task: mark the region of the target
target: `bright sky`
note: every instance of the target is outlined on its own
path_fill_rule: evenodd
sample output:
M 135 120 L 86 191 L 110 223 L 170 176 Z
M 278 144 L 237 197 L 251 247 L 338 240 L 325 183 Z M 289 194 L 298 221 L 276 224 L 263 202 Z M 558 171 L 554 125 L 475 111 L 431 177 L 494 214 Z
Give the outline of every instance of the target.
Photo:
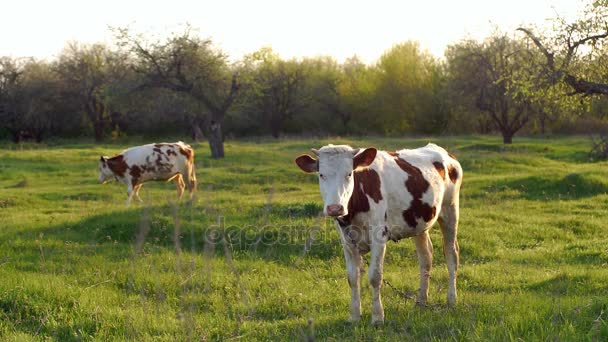
M 110 0 L 98 1 L 74 0 L 11 0 L 3 2 L 0 23 L 0 56 L 51 58 L 58 55 L 68 41 L 75 40 L 83 43 L 112 42 L 112 35 L 107 26 L 130 26 L 136 32 L 168 33 L 174 31 L 181 32 L 185 23 L 190 23 L 204 37 L 211 37 L 215 44 L 235 60 L 264 46 L 270 46 L 284 58 L 307 56 L 330 55 L 341 61 L 356 54 L 368 63 L 373 63 L 394 44 L 410 40 L 418 40 L 422 47 L 438 57 L 442 56 L 446 46 L 466 37 L 480 39 L 489 35 L 495 24 L 503 30 L 511 30 L 522 24 L 542 24 L 557 13 L 563 16 L 574 18 L 583 5 L 582 0 L 371 0 L 189 0 L 156 1 L 150 0 Z

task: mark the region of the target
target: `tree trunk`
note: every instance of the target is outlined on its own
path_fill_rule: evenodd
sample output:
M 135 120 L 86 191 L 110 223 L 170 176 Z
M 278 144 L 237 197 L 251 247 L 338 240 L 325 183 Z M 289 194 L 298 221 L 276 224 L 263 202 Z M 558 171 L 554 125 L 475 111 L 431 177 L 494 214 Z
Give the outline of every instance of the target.
M 44 133 L 42 131 L 38 131 L 37 133 L 36 131 L 34 135 L 36 143 L 41 143 L 43 140 Z
M 17 131 L 11 131 L 11 133 L 12 141 L 17 144 L 18 143 L 21 141 L 21 135 L 19 130 L 15 130 Z
M 503 139 L 503 143 L 506 144 L 512 144 L 512 140 L 514 133 L 503 130 L 501 133 L 502 133 Z
M 223 141 L 222 126 L 220 121 L 211 120 L 209 128 L 208 140 L 210 147 L 211 153 L 211 157 L 215 159 L 224 158 L 224 146 Z
M 279 138 L 281 133 L 283 124 L 282 119 L 280 114 L 276 114 L 271 116 L 270 124 L 271 128 L 271 133 L 274 138 L 277 139 Z
M 203 132 L 199 123 L 197 120 L 193 120 L 191 124 L 192 134 L 192 140 L 196 142 L 203 141 L 205 138 Z
M 93 123 L 94 127 L 94 134 L 95 140 L 96 142 L 100 142 L 103 140 L 104 136 L 104 126 L 102 121 L 101 121 L 98 120 Z

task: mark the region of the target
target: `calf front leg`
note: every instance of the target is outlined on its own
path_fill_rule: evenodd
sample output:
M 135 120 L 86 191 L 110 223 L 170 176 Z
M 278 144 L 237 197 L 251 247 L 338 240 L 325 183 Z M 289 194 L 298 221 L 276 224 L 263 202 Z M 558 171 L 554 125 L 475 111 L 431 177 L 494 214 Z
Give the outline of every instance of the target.
M 133 184 L 129 184 L 127 189 L 128 197 L 126 201 L 126 206 L 129 207 L 133 196 L 135 192 L 134 193 L 134 189 L 132 185 Z
M 428 290 L 431 267 L 432 267 L 432 258 L 433 250 L 431 240 L 428 231 L 426 231 L 422 234 L 414 237 L 418 257 L 420 274 L 420 285 L 418 295 L 416 302 L 419 305 L 426 305 L 428 301 Z
M 350 312 L 349 321 L 356 322 L 360 320 L 361 311 L 360 296 L 360 273 L 361 257 L 356 246 L 344 246 L 344 253 L 346 262 L 347 276 L 348 281 L 351 293 Z
M 336 220 L 336 226 L 341 238 L 346 263 L 347 277 L 351 292 L 350 313 L 349 320 L 353 322 L 359 321 L 361 313 L 360 296 L 360 280 L 361 258 L 356 242 L 356 240 L 351 234 L 351 227 L 347 226 L 341 226 Z
M 384 319 L 384 312 L 382 303 L 380 289 L 381 291 L 383 276 L 383 265 L 385 253 L 388 229 L 384 224 L 378 227 L 374 227 L 370 230 L 371 236 L 371 251 L 370 264 L 368 272 L 368 276 L 370 284 L 372 287 L 372 324 L 383 323 Z

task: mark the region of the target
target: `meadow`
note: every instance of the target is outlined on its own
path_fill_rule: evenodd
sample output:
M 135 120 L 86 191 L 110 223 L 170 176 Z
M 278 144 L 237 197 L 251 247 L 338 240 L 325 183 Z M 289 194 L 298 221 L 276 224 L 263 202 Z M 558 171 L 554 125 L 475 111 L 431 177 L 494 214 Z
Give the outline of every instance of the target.
M 199 188 L 195 201 L 177 201 L 173 183 L 145 183 L 140 193 L 145 202 L 125 208 L 126 186 L 117 183 L 97 184 L 97 162 L 100 155 L 112 155 L 131 145 L 144 143 L 138 139 L 101 145 L 66 141 L 41 145 L 0 143 L 0 338 L 5 341 L 76 340 L 174 341 L 179 340 L 442 340 L 490 341 L 535 340 L 582 341 L 608 341 L 608 162 L 590 162 L 588 137 L 516 138 L 512 146 L 504 146 L 498 137 L 444 137 L 440 138 L 338 138 L 330 140 L 303 139 L 226 141 L 226 159 L 211 160 L 207 143 L 194 144 Z M 347 322 L 350 296 L 339 237 L 333 222 L 320 216 L 321 206 L 317 177 L 302 173 L 292 161 L 297 155 L 330 142 L 390 150 L 419 147 L 432 140 L 456 156 L 464 168 L 459 236 L 461 260 L 458 283 L 459 302 L 453 309 L 446 306 L 447 272 L 438 228 L 431 232 L 435 250 L 428 307 L 417 307 L 412 297 L 418 287 L 418 265 L 412 240 L 389 242 L 385 261 L 383 297 L 386 319 L 382 326 L 371 326 L 371 291 L 366 276 L 362 277 L 362 320 L 356 324 Z

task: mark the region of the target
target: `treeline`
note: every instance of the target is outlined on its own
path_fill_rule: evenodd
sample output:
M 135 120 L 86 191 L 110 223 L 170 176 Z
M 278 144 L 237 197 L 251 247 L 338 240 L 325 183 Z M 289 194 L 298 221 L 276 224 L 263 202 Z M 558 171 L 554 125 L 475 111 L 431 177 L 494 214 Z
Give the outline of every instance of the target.
M 448 47 L 444 59 L 436 59 L 412 40 L 391 46 L 373 65 L 365 64 L 355 56 L 340 63 L 330 57 L 283 59 L 270 48 L 263 48 L 231 64 L 227 55 L 189 27 L 182 32 L 161 40 L 135 34 L 126 29 L 114 29 L 116 45 L 69 43 L 56 59 L 50 61 L 10 57 L 0 57 L 0 138 L 18 141 L 28 138 L 40 141 L 52 137 L 93 137 L 98 141 L 124 135 L 161 136 L 171 134 L 186 134 L 195 140 L 208 139 L 214 157 L 223 157 L 223 142 L 226 136 L 301 134 L 325 135 L 364 134 L 396 135 L 417 134 L 500 133 L 508 144 L 517 131 L 575 133 L 586 129 L 597 130 L 606 120 L 608 105 L 599 87 L 606 82 L 608 53 L 602 41 L 606 38 L 606 1 L 592 1 L 576 26 L 556 18 L 549 34 L 530 27 L 514 32 L 496 32 L 482 41 L 464 39 Z

